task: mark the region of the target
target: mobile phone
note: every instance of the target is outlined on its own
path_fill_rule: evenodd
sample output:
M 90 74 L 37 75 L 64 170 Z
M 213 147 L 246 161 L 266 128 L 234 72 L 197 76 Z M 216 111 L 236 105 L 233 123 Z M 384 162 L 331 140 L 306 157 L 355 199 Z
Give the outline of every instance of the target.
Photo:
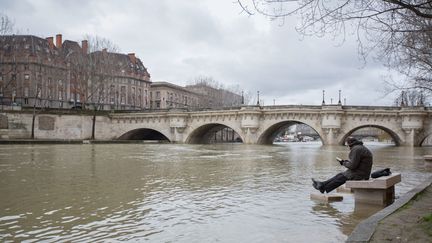
M 340 159 L 342 158 L 336 157 L 336 159 L 338 162 L 342 162 L 344 160 Z

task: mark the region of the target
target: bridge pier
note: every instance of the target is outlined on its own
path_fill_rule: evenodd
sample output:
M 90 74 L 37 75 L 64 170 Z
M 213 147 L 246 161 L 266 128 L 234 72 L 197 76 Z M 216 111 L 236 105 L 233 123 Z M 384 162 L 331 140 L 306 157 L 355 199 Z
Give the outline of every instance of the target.
M 257 128 L 253 128 L 245 127 L 246 128 L 242 128 L 242 132 L 241 136 L 243 139 L 243 143 L 246 144 L 258 144 Z
M 414 129 L 413 128 L 409 129 L 403 129 L 405 134 L 405 138 L 404 141 L 402 141 L 400 145 L 405 146 L 418 146 L 419 144 L 419 135 L 420 131 L 418 129 Z
M 183 143 L 184 139 L 183 138 L 183 134 L 184 128 L 176 127 L 172 127 L 170 128 L 171 132 L 171 141 L 169 142 L 176 143 Z
M 338 142 L 337 137 L 339 133 L 339 129 L 335 128 L 325 128 L 327 129 L 322 129 L 323 131 L 321 134 L 322 137 L 321 137 L 323 145 L 338 145 L 339 141 Z

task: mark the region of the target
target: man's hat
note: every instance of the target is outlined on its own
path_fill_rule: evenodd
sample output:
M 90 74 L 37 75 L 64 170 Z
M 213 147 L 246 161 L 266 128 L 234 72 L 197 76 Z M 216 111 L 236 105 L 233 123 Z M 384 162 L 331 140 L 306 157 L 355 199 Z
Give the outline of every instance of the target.
M 358 142 L 361 142 L 354 137 L 351 137 L 351 136 L 347 138 L 346 141 L 347 145 L 351 147 L 353 145 Z

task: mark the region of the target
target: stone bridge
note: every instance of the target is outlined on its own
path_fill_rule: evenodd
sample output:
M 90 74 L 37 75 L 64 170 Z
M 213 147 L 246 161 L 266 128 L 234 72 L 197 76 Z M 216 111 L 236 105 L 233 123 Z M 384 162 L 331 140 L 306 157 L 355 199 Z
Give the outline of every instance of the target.
M 318 133 L 324 145 L 341 145 L 348 136 L 358 129 L 366 127 L 375 127 L 386 131 L 393 139 L 396 145 L 411 146 L 421 146 L 425 139 L 432 135 L 432 109 L 423 107 L 391 107 L 324 105 L 322 106 L 269 106 L 265 107 L 253 106 L 246 106 L 234 109 L 199 111 L 191 111 L 173 110 L 157 112 L 129 113 L 113 113 L 106 117 L 98 117 L 96 128 L 96 139 L 145 139 L 149 137 L 169 140 L 170 142 L 185 143 L 206 143 L 213 132 L 225 127 L 233 129 L 246 144 L 271 144 L 278 133 L 284 129 L 294 124 L 302 123 L 310 126 Z
M 208 143 L 215 132 L 227 127 L 233 129 L 241 139 L 243 143 L 252 144 L 271 144 L 276 136 L 283 130 L 294 124 L 303 123 L 314 129 L 320 137 L 323 145 L 342 145 L 345 138 L 360 128 L 369 127 L 375 127 L 386 131 L 393 139 L 396 145 L 411 146 L 420 146 L 425 142 L 430 145 L 432 140 L 432 109 L 424 107 L 392 107 L 324 105 L 322 106 L 245 106 L 236 108 L 217 110 L 190 111 L 186 110 L 170 110 L 146 112 L 131 112 L 100 114 L 96 117 L 95 130 L 95 139 L 100 140 L 168 140 L 174 143 Z M 91 138 L 93 116 L 88 111 L 74 114 L 47 112 L 37 112 L 34 124 L 34 135 L 36 139 L 82 140 Z M 31 135 L 33 115 L 31 111 L 0 112 L 0 139 L 29 139 Z

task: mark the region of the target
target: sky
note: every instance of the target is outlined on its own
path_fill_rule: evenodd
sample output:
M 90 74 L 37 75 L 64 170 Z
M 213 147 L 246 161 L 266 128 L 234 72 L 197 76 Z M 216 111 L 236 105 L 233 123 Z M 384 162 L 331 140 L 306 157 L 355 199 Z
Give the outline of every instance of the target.
M 203 76 L 212 78 L 227 87 L 237 86 L 250 94 L 251 103 L 256 103 L 258 90 L 262 105 L 321 105 L 324 89 L 326 104 L 337 103 L 339 90 L 341 90 L 341 102 L 347 105 L 393 105 L 394 95 L 386 95 L 384 82 L 390 71 L 381 63 L 371 58 L 365 62 L 358 56 L 356 39 L 352 36 L 346 36 L 345 42 L 328 36 L 321 38 L 313 36 L 303 37 L 294 30 L 299 20 L 294 16 L 281 21 L 273 21 L 259 15 L 249 16 L 243 12 L 235 0 L 131 0 L 124 1 L 108 0 L 78 0 L 70 1 L 48 0 L 0 0 L 0 11 L 14 21 L 17 33 L 35 35 L 43 38 L 63 34 L 63 40 L 81 41 L 87 35 L 95 35 L 108 39 L 119 47 L 121 53 L 135 53 L 142 61 L 150 73 L 152 81 L 165 81 L 180 85 L 186 85 Z

